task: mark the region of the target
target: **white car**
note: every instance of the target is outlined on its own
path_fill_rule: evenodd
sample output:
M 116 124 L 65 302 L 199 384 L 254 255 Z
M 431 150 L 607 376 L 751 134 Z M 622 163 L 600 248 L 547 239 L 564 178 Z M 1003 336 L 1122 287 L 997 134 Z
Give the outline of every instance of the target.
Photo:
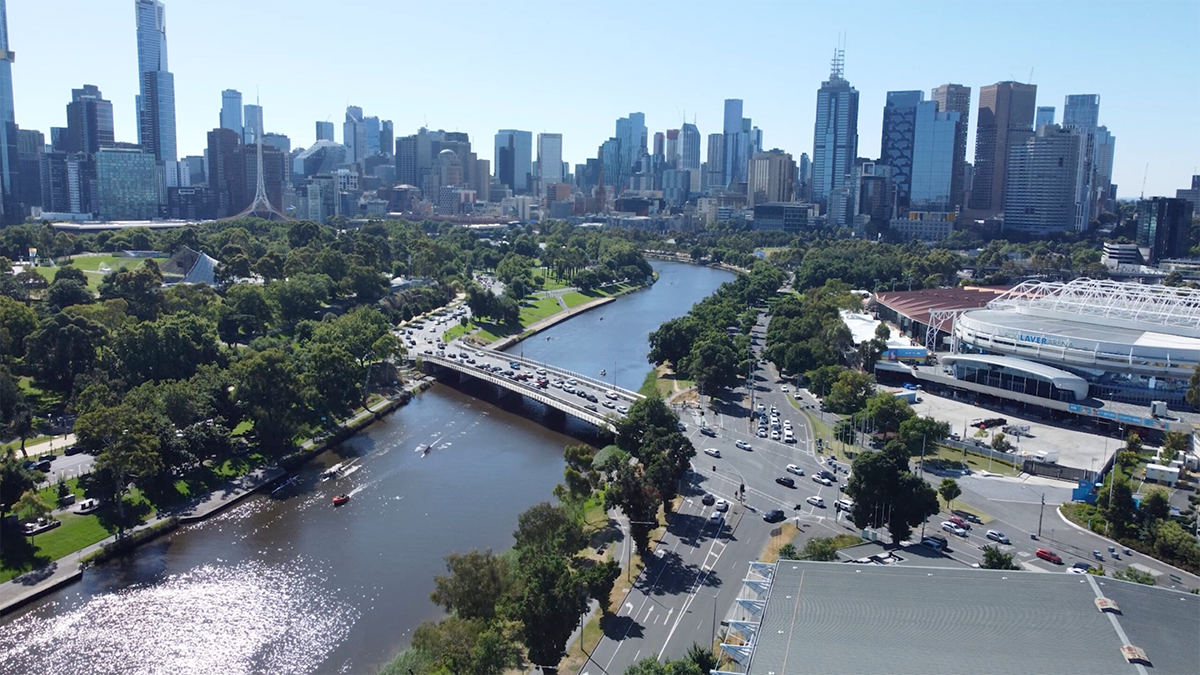
M 573 386 L 577 385 L 579 383 L 573 378 L 571 378 L 567 380 L 567 384 L 569 384 Z
M 766 429 L 761 427 L 760 427 L 757 432 L 757 436 L 761 438 L 766 438 L 768 437 L 768 433 Z
M 821 476 L 818 474 L 812 474 L 812 480 L 825 486 L 832 486 L 833 482 L 829 479 Z
M 793 428 L 792 424 L 790 420 L 785 420 L 783 423 L 783 428 L 786 430 L 791 431 Z
M 966 530 L 951 522 L 946 521 L 941 523 L 941 529 L 945 531 L 950 532 L 958 536 L 963 537 L 967 536 Z
M 616 407 L 614 403 L 610 400 L 606 400 L 602 402 L 603 406 L 609 409 L 613 409 Z
M 563 382 L 560 380 L 555 380 L 550 383 L 553 387 L 561 389 L 563 386 Z
M 713 523 L 720 523 L 723 518 L 723 514 L 719 511 L 714 511 L 710 514 L 709 521 Z
M 826 507 L 822 498 L 818 496 L 811 496 L 806 499 L 807 503 L 816 507 L 821 508 Z
M 535 371 L 537 375 L 543 375 L 543 376 L 547 374 L 546 370 L 540 368 Z
M 628 413 L 628 408 L 625 406 L 617 406 L 616 408 L 617 412 L 623 415 Z
M 789 389 L 787 385 L 783 385 L 781 388 L 781 390 L 784 394 L 785 393 L 789 392 Z
M 717 499 L 716 503 L 714 508 L 719 512 L 724 512 L 728 510 L 729 506 L 729 502 L 723 499 Z
M 781 436 L 777 430 L 771 432 L 770 438 L 773 440 L 778 441 L 781 439 Z
M 704 453 L 712 457 L 717 458 L 721 457 L 720 451 L 715 448 L 705 448 Z
M 618 399 L 618 394 L 613 391 L 609 391 L 605 393 L 605 397 L 609 399 L 614 401 Z
M 789 464 L 786 468 L 787 472 L 794 474 L 798 476 L 805 476 L 804 470 L 797 465 L 793 464 Z
M 739 440 L 735 442 L 735 446 L 740 449 L 747 450 L 752 450 L 751 445 L 745 441 Z

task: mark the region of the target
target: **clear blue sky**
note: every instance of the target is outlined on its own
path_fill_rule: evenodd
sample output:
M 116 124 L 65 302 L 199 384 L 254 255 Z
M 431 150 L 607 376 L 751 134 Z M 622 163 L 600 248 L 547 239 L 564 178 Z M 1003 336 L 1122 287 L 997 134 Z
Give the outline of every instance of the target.
M 394 120 L 397 137 L 422 126 L 469 132 L 479 156 L 491 158 L 494 132 L 502 127 L 564 133 L 564 160 L 580 164 L 614 131 L 614 120 L 631 111 L 643 111 L 651 132 L 678 127 L 685 111 L 705 135 L 719 130 L 724 98 L 743 98 L 745 115 L 764 131 L 764 145 L 811 155 L 815 96 L 841 32 L 846 34 L 846 78 L 860 91 L 860 156 L 877 157 L 885 91 L 929 88 L 952 81 L 973 87 L 968 161 L 972 161 L 978 87 L 1007 79 L 1037 83 L 1039 105 L 1062 107 L 1066 93 L 1101 94 L 1100 119 L 1117 137 L 1114 177 L 1121 197 L 1137 196 L 1148 161 L 1147 194 L 1168 194 L 1187 186 L 1200 160 L 1200 1 L 1155 2 L 728 2 L 682 1 L 430 2 L 383 0 L 166 0 L 169 64 L 175 75 L 179 155 L 200 154 L 218 118 L 221 89 L 239 89 L 249 104 L 259 90 L 267 130 L 288 134 L 294 147 L 314 142 L 314 120 L 334 120 L 339 142 L 346 103 L 362 106 L 366 114 Z M 94 83 L 114 105 L 117 140 L 136 141 L 134 107 L 137 79 L 133 0 L 13 0 L 8 3 L 9 43 L 18 56 L 13 71 L 17 122 L 24 128 L 63 126 L 71 88 Z

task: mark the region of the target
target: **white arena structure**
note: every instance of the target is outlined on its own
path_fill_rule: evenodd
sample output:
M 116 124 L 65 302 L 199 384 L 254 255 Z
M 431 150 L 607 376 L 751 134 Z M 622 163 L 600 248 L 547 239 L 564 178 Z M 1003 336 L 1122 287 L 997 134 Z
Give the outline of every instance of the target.
M 981 368 L 1022 370 L 1022 361 L 1040 364 L 1028 371 L 1039 380 L 1057 380 L 1061 384 L 1049 398 L 1084 400 L 1079 394 L 1078 378 L 1087 381 L 1089 398 L 1148 406 L 1154 401 L 1164 401 L 1174 408 L 1183 408 L 1188 382 L 1200 358 L 1200 290 L 1086 279 L 1067 282 L 1026 282 L 1012 288 L 980 309 L 966 310 L 957 316 L 952 333 L 952 350 L 959 355 L 982 354 L 1011 358 L 975 364 Z M 941 358 L 947 366 L 954 355 Z

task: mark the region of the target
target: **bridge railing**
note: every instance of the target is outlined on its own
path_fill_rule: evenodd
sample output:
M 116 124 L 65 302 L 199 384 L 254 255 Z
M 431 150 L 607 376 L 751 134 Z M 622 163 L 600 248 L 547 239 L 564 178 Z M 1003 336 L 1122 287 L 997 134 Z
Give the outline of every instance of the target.
M 523 395 L 550 407 L 558 409 L 599 427 L 615 432 L 615 426 L 610 418 L 587 409 L 570 401 L 547 395 L 538 390 L 523 383 L 512 381 L 479 369 L 468 367 L 456 360 L 424 354 L 422 361 L 431 362 L 491 383 Z
M 547 362 L 541 362 L 512 354 L 500 352 L 505 357 L 524 365 L 533 365 L 579 381 L 587 383 L 602 391 L 613 391 L 622 397 L 632 402 L 646 397 L 642 394 L 616 386 L 598 379 L 570 371 Z

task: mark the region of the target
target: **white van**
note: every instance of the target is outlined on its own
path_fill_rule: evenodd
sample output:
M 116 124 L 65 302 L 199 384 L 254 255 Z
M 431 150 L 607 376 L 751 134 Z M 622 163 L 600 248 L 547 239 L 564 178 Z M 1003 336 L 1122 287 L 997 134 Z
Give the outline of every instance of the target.
M 844 498 L 836 501 L 835 506 L 836 510 L 841 511 L 851 511 L 854 505 L 853 501 L 849 499 Z

